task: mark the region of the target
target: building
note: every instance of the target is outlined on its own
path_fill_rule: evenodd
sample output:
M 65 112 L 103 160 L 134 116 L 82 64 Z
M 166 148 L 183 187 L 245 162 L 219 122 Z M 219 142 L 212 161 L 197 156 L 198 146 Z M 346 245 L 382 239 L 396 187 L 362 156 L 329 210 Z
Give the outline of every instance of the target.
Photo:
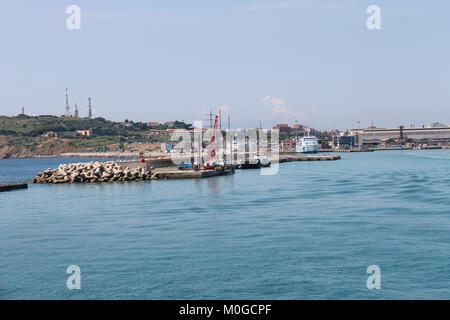
M 150 126 L 156 126 L 161 125 L 157 122 L 153 121 L 154 122 L 148 122 L 147 124 Z
M 121 122 L 121 125 L 124 127 L 132 127 L 134 124 L 133 123 L 128 121 L 123 121 L 125 122 Z
M 334 147 L 340 149 L 349 149 L 355 147 L 355 137 L 357 136 L 351 135 L 339 135 L 333 137 Z
M 173 148 L 173 143 L 167 143 L 165 142 L 160 144 L 160 148 L 161 152 L 170 152 Z
M 405 141 L 409 142 L 429 144 L 450 144 L 450 127 L 434 127 L 404 128 L 402 125 L 397 128 L 378 128 L 356 129 L 351 129 L 350 134 L 355 137 L 355 145 L 360 146 L 374 146 L 386 144 L 390 142 L 404 143 Z
M 291 129 L 288 124 L 278 124 L 274 126 L 273 129 L 278 129 L 280 134 L 285 133 L 289 134 L 291 133 Z
M 291 134 L 300 135 L 304 135 L 305 133 L 305 129 L 308 128 L 303 125 L 299 124 L 295 124 L 291 129 Z
M 308 132 L 308 129 L 311 134 L 314 134 L 314 129 L 311 129 L 306 126 L 300 124 L 296 124 L 291 127 L 287 124 L 278 124 L 273 127 L 273 129 L 278 129 L 280 134 L 285 133 L 283 134 L 296 135 L 304 135 L 307 130 Z
M 169 136 L 167 135 L 171 134 L 171 132 L 167 130 L 154 129 L 150 129 L 149 132 L 150 135 L 155 136 Z
M 290 139 L 285 139 L 281 141 L 281 151 L 285 151 L 286 152 L 291 151 L 295 151 L 296 146 L 296 142 L 295 139 L 289 138 Z
M 167 121 L 164 123 L 167 127 L 172 128 L 173 128 L 175 124 L 175 121 Z
M 79 130 L 62 132 L 58 133 L 60 136 L 65 137 L 72 137 L 74 138 L 78 136 L 91 137 L 93 134 L 93 130 L 94 129 L 90 128 L 86 130 Z
M 75 131 L 76 135 L 86 136 L 88 137 L 92 136 L 92 128 L 87 129 L 89 130 L 77 130 Z

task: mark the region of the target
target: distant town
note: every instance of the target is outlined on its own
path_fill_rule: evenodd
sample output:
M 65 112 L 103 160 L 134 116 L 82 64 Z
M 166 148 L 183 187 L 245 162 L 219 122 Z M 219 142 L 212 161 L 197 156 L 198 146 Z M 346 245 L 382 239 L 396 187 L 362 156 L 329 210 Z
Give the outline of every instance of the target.
M 14 117 L 0 116 L 0 158 L 40 157 L 55 156 L 72 152 L 89 152 L 93 153 L 106 152 L 168 152 L 175 146 L 171 140 L 172 134 L 182 132 L 192 134 L 195 128 L 192 124 L 177 120 L 166 121 L 162 123 L 154 121 L 142 122 L 136 122 L 128 119 L 118 122 L 107 120 L 101 117 L 94 117 L 91 97 L 88 98 L 88 111 L 86 117 L 82 117 L 75 103 L 73 114 L 70 110 L 68 92 L 66 88 L 65 114 L 59 116 L 53 115 L 26 115 L 23 106 L 20 114 Z M 419 127 L 399 125 L 395 128 L 377 128 L 372 123 L 371 127 L 346 130 L 319 130 L 293 120 L 296 124 L 291 125 L 287 123 L 277 124 L 270 129 L 255 128 L 266 131 L 270 136 L 271 130 L 279 130 L 279 150 L 283 152 L 297 152 L 302 137 L 314 137 L 319 152 L 339 151 L 344 152 L 368 151 L 388 149 L 423 149 L 450 148 L 450 126 L 437 122 Z M 230 119 L 228 114 L 226 125 L 222 126 L 222 113 L 218 110 L 218 131 L 235 130 L 231 128 Z M 202 130 L 212 129 L 215 114 L 211 111 L 201 126 Z
M 64 152 L 105 152 L 109 151 L 124 152 L 156 151 L 167 152 L 173 147 L 173 143 L 169 143 L 173 133 L 181 130 L 191 133 L 195 130 L 193 125 L 182 121 L 174 120 L 161 123 L 156 121 L 144 122 L 137 122 L 126 119 L 120 122 L 113 122 L 100 117 L 93 118 L 90 110 L 88 117 L 79 117 L 77 112 L 73 115 L 67 114 L 59 116 L 53 115 L 28 116 L 23 111 L 15 117 L 0 116 L 0 158 L 17 157 L 48 156 L 56 156 Z M 311 128 L 296 121 L 292 126 L 286 123 L 274 125 L 271 130 L 258 128 L 265 131 L 278 130 L 280 139 L 280 152 L 295 152 L 300 136 L 316 136 L 319 144 L 319 151 L 364 151 L 388 149 L 414 149 L 447 148 L 450 144 L 450 127 L 438 122 L 425 126 L 417 127 L 413 126 L 407 127 L 400 125 L 396 128 L 378 128 L 373 125 L 367 128 L 352 129 L 343 131 L 337 130 L 330 131 Z M 203 126 L 203 130 L 211 128 L 211 124 L 207 119 Z M 219 130 L 231 130 L 231 128 L 223 129 L 221 125 Z

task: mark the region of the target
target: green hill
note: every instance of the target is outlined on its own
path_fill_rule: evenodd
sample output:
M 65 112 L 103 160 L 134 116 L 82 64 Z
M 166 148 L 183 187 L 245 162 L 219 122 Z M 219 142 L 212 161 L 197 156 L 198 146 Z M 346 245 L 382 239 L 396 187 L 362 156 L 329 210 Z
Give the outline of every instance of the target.
M 94 119 L 86 118 L 60 117 L 50 115 L 46 116 L 34 116 L 20 115 L 15 117 L 0 116 L 0 150 L 0 158 L 26 156 L 33 156 L 39 150 L 50 156 L 56 154 L 62 150 L 66 152 L 91 151 L 108 151 L 111 145 L 118 145 L 121 149 L 124 144 L 139 143 L 152 143 L 164 141 L 167 137 L 149 135 L 149 129 L 167 130 L 167 126 L 163 124 L 151 126 L 143 122 L 135 122 L 127 120 L 123 123 L 111 121 L 99 117 Z M 190 129 L 191 125 L 183 122 L 175 121 L 174 128 Z M 92 136 L 88 137 L 76 134 L 76 130 L 88 130 L 92 128 Z M 57 133 L 58 139 L 52 134 L 48 137 L 44 135 L 49 132 Z

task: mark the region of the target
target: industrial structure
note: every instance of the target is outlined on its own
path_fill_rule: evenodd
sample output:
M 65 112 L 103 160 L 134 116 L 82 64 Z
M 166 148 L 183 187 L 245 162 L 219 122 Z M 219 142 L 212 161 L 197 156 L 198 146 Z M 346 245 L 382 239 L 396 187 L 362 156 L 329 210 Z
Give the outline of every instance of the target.
M 79 113 L 78 109 L 77 104 L 75 104 L 74 117 L 77 118 L 79 117 Z
M 72 117 L 70 110 L 69 101 L 68 90 L 66 87 L 65 100 L 65 111 L 64 116 L 67 117 Z M 89 97 L 88 100 L 88 118 L 92 118 L 93 116 L 93 110 L 91 101 L 91 97 Z M 77 105 L 75 102 L 74 108 L 74 112 L 73 117 L 75 118 L 79 118 L 79 110 Z M 22 108 L 22 113 L 24 113 L 23 109 Z
M 352 129 L 348 135 L 354 137 L 352 138 L 342 139 L 348 144 L 360 147 L 369 146 L 367 147 L 391 144 L 396 144 L 403 145 L 409 143 L 414 144 L 443 145 L 450 144 L 450 127 L 442 125 L 438 127 L 431 126 L 429 127 L 417 127 L 405 128 L 404 126 L 400 126 L 397 128 L 377 128 L 373 127 L 365 129 Z
M 66 87 L 66 99 L 65 114 L 66 117 L 70 117 L 70 112 L 69 101 L 68 94 L 68 90 Z
M 92 110 L 91 97 L 89 97 L 88 100 L 88 118 L 92 118 L 93 114 Z

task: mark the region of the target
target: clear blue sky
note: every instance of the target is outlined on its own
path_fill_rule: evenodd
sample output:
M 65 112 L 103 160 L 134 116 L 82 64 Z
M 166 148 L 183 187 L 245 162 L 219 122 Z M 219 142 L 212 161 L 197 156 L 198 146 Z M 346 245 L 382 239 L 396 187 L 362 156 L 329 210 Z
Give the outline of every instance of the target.
M 373 120 L 376 126 L 383 127 L 414 124 L 420 125 L 438 121 L 450 124 L 450 18 L 450 1 L 374 0 L 236 1 L 105 1 L 88 0 L 20 1 L 2 1 L 0 8 L 0 114 L 17 115 L 23 105 L 27 114 L 63 114 L 65 102 L 65 87 L 69 88 L 71 108 L 76 101 L 83 115 L 87 114 L 87 97 L 92 96 L 96 115 L 115 120 L 155 121 L 178 120 L 192 121 L 204 119 L 204 112 L 222 107 L 225 114 L 231 114 L 234 127 L 255 127 L 261 119 L 265 128 L 277 123 L 292 123 L 296 120 L 323 129 L 356 127 L 358 119 L 364 127 Z M 65 9 L 72 4 L 78 5 L 82 11 L 81 30 L 67 30 Z M 375 31 L 366 28 L 366 8 L 372 4 L 380 5 L 382 29 Z

